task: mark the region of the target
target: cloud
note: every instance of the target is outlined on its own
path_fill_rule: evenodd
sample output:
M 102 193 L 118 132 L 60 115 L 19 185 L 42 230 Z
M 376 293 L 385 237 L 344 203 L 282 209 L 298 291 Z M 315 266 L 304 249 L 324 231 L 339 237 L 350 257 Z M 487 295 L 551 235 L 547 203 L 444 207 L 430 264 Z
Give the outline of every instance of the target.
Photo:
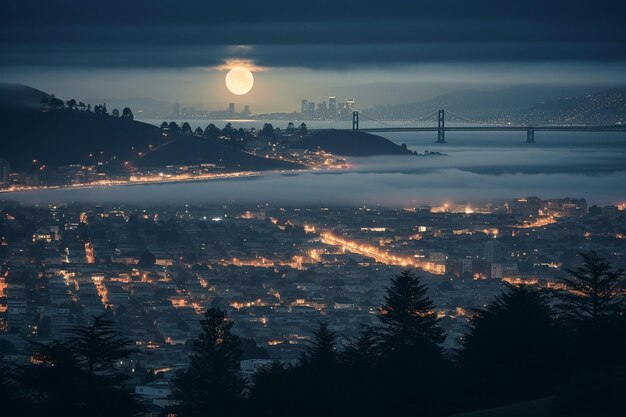
M 248 59 L 263 67 L 351 68 L 365 66 L 382 66 L 430 62 L 521 61 L 605 61 L 626 60 L 626 26 L 623 22 L 626 4 L 615 0 L 597 0 L 593 5 L 579 0 L 567 2 L 531 0 L 521 2 L 448 0 L 444 2 L 411 2 L 403 0 L 349 2 L 316 0 L 315 7 L 300 7 L 296 2 L 284 0 L 264 1 L 239 0 L 235 3 L 225 2 L 118 0 L 99 2 L 64 0 L 43 3 L 38 0 L 22 0 L 3 5 L 3 12 L 0 16 L 0 65 L 31 65 L 141 67 L 210 67 L 222 65 L 224 59 Z
M 252 60 L 246 59 L 227 59 L 221 64 L 217 65 L 207 68 L 208 70 L 227 71 L 235 67 L 243 67 L 247 69 L 252 72 L 261 72 L 269 70 L 271 68 L 257 65 Z

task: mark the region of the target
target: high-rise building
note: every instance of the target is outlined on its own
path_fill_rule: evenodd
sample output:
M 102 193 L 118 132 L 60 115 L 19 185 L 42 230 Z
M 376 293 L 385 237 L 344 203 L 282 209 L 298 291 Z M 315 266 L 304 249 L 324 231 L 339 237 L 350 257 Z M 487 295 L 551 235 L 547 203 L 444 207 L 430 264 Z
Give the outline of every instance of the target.
M 242 113 L 247 116 L 251 114 L 250 107 L 249 105 L 245 105 L 244 108 L 244 109 Z
M 322 115 L 326 113 L 327 112 L 327 108 L 325 100 L 317 105 L 317 111 Z
M 228 113 L 233 114 L 235 113 L 235 103 L 229 103 L 228 108 Z
M 346 99 L 345 103 L 348 110 L 352 110 L 353 109 L 355 104 L 355 100 L 351 98 L 347 99 Z
M 176 116 L 180 116 L 181 111 L 180 104 L 178 103 L 174 103 L 173 110 L 173 116 L 178 117 Z
M 307 112 L 308 110 L 308 100 L 304 99 L 302 99 L 301 102 L 301 113 L 303 114 Z
M 337 112 L 337 106 L 336 97 L 332 96 L 328 98 L 328 111 L 331 115 L 335 115 Z
M 311 114 L 315 113 L 315 107 L 316 103 L 314 102 L 308 102 L 307 111 L 310 115 Z

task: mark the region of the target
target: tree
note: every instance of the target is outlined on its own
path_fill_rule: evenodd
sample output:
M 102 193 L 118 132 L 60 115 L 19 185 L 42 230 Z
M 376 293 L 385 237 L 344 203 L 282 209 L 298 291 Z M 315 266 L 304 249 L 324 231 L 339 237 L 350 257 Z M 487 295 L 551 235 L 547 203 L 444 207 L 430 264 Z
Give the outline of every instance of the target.
M 379 311 L 378 317 L 382 324 L 378 329 L 381 339 L 381 348 L 388 351 L 399 351 L 427 345 L 436 350 L 440 349 L 440 345 L 445 339 L 442 329 L 438 325 L 438 319 L 434 310 L 434 304 L 426 295 L 427 289 L 421 282 L 420 278 L 407 270 L 392 278 L 391 285 L 384 298 L 384 303 Z
M 342 365 L 347 367 L 352 371 L 356 369 L 362 370 L 372 367 L 378 359 L 379 351 L 379 343 L 380 341 L 375 330 L 370 327 L 366 327 L 358 336 L 350 340 L 348 345 L 342 353 L 340 357 Z
M 295 126 L 293 122 L 289 122 L 287 126 L 287 132 L 289 133 L 293 133 L 295 130 Z
M 341 373 L 339 377 L 341 387 L 343 387 L 342 393 L 344 400 L 343 414 L 366 415 L 376 413 L 380 415 L 385 414 L 380 406 L 378 386 L 381 380 L 379 363 L 380 357 L 379 338 L 374 329 L 370 327 L 365 327 L 358 336 L 350 340 L 348 345 L 340 355 L 340 365 Z
M 554 293 L 560 302 L 557 306 L 567 327 L 573 348 L 571 361 L 576 361 L 578 369 L 597 370 L 614 370 L 616 365 L 626 370 L 621 362 L 616 364 L 615 358 L 626 348 L 626 298 L 624 294 L 624 270 L 612 268 L 611 264 L 601 257 L 595 251 L 580 254 L 583 259 L 583 265 L 575 269 L 566 269 L 570 277 L 563 279 L 566 289 Z M 580 361 L 581 357 L 588 359 Z
M 575 269 L 565 269 L 571 277 L 562 279 L 568 289 L 556 293 L 562 302 L 560 306 L 568 319 L 575 323 L 588 322 L 592 324 L 598 323 L 604 318 L 613 316 L 623 310 L 626 300 L 622 289 L 624 274 L 624 269 L 614 270 L 608 262 L 600 257 L 594 250 L 588 253 L 580 253 L 584 261 L 582 266 Z
M 317 372 L 329 372 L 336 367 L 338 361 L 338 357 L 335 346 L 337 334 L 329 329 L 329 321 L 322 321 L 312 336 L 314 337 L 307 347 L 300 360 L 301 366 L 312 367 Z
M 228 122 L 222 130 L 221 132 L 222 134 L 223 135 L 230 138 L 233 134 L 234 130 L 232 126 L 232 123 Z
M 207 137 L 215 137 L 215 138 L 219 136 L 221 132 L 220 129 L 216 127 L 212 122 L 211 124 L 210 124 L 206 127 L 204 131 L 204 135 Z
M 292 381 L 293 386 L 291 395 L 296 404 L 306 404 L 304 415 L 314 416 L 331 415 L 336 413 L 340 403 L 346 399 L 341 396 L 343 391 L 339 383 L 338 354 L 336 350 L 336 344 L 337 334 L 329 328 L 329 322 L 323 320 L 314 332 L 313 336 L 294 371 L 294 378 L 298 382 Z
M 23 365 L 19 375 L 19 382 L 23 392 L 33 410 L 33 415 L 54 415 L 75 416 L 96 415 L 100 417 L 127 416 L 135 416 L 142 410 L 140 405 L 126 387 L 127 376 L 117 371 L 115 364 L 135 351 L 131 346 L 130 341 L 126 339 L 113 327 L 113 323 L 100 316 L 95 318 L 92 324 L 84 326 L 77 326 L 69 331 L 69 338 L 47 344 L 34 343 L 36 360 L 31 364 Z
M 303 122 L 302 122 L 299 128 L 299 135 L 301 136 L 305 136 L 308 134 L 308 130 L 307 125 Z
M 156 260 L 155 256 L 149 251 L 145 250 L 142 254 L 137 265 L 144 268 L 153 267 L 156 261 Z
M 427 297 L 427 289 L 421 282 L 420 277 L 407 270 L 402 272 L 391 279 L 391 285 L 388 289 L 378 315 L 380 323 L 375 330 L 380 340 L 380 359 L 377 388 L 380 398 L 385 398 L 384 403 L 378 403 L 379 410 L 394 415 L 433 415 L 441 411 L 442 407 L 450 402 L 437 387 L 443 384 L 449 371 L 447 362 L 444 357 L 441 345 L 445 338 L 443 331 L 438 325 L 438 321 L 433 302 Z
M 273 125 L 270 123 L 264 123 L 263 127 L 260 133 L 260 136 L 268 138 L 275 138 L 275 131 Z
M 48 103 L 49 107 L 56 110 L 59 109 L 63 109 L 65 105 L 63 101 L 53 96 L 49 99 Z
M 194 133 L 194 135 L 199 136 L 203 136 L 204 134 L 204 132 L 202 128 L 198 126 L 195 130 Z
M 120 113 L 118 109 L 116 108 L 114 108 L 111 113 L 113 117 L 120 117 Z
M 122 110 L 122 115 L 121 117 L 126 119 L 133 120 L 134 118 L 134 116 L 130 107 L 124 107 L 123 112 Z
M 486 408 L 519 402 L 553 394 L 563 374 L 562 362 L 563 340 L 560 329 L 549 306 L 544 293 L 530 287 L 524 286 L 516 287 L 510 285 L 485 308 L 476 311 L 469 324 L 469 331 L 462 339 L 461 347 L 457 352 L 457 363 L 462 376 L 460 391 L 466 393 L 465 408 Z
M 66 101 L 66 105 L 69 110 L 73 110 L 76 106 L 77 105 L 77 101 L 75 99 L 71 99 Z
M 238 375 L 241 355 L 239 338 L 231 333 L 232 323 L 227 317 L 225 311 L 215 308 L 210 308 L 205 313 L 204 318 L 201 322 L 202 332 L 193 342 L 193 352 L 190 358 L 190 367 L 175 377 L 174 382 L 174 398 L 179 402 L 174 411 L 181 417 L 204 416 L 209 415 L 231 416 L 238 414 L 242 398 L 243 382 Z
M 189 135 L 193 134 L 192 133 L 192 129 L 188 122 L 184 122 L 181 128 L 182 133 Z
M 165 121 L 161 123 L 160 128 L 163 129 L 167 129 L 168 127 L 168 122 Z
M 173 132 L 178 132 L 180 131 L 180 127 L 178 125 L 175 121 L 171 121 L 168 126 L 170 131 Z

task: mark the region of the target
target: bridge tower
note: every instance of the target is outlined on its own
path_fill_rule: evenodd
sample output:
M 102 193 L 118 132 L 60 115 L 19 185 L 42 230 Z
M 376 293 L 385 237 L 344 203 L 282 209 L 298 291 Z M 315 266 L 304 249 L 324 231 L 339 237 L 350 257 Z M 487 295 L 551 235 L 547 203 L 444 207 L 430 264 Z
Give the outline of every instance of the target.
M 532 126 L 527 128 L 527 138 L 526 143 L 535 143 L 535 135 L 534 126 L 533 128 Z
M 359 115 L 358 111 L 354 111 L 352 115 L 352 129 L 355 130 L 359 130 Z
M 437 143 L 446 143 L 445 136 L 445 114 L 444 109 L 440 109 L 439 111 L 438 109 L 438 124 L 437 131 L 438 135 L 437 139 Z

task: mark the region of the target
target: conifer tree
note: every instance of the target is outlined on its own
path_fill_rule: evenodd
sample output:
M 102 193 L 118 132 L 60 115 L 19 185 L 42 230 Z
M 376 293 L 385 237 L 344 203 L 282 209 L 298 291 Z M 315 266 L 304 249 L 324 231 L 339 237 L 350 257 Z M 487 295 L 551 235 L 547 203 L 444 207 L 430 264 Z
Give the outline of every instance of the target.
M 241 403 L 244 384 L 238 374 L 240 365 L 241 354 L 240 341 L 239 337 L 231 333 L 232 323 L 227 317 L 225 311 L 215 308 L 209 308 L 205 313 L 204 318 L 201 322 L 202 332 L 193 342 L 193 352 L 190 357 L 190 363 L 189 368 L 177 376 L 174 381 L 174 398 L 179 404 L 175 410 L 178 416 L 183 417 L 205 416 L 209 415 L 224 416 L 238 415 L 241 410 Z
M 113 323 L 100 316 L 95 318 L 92 324 L 85 326 L 78 326 L 70 330 L 68 338 L 50 343 L 35 343 L 34 363 L 22 366 L 18 381 L 24 397 L 28 399 L 34 415 L 61 415 L 70 417 L 91 415 L 101 417 L 128 417 L 135 416 L 143 409 L 125 385 L 128 376 L 117 369 L 115 364 L 133 353 L 134 349 L 130 348 L 130 341 L 126 339 L 113 327 Z
M 466 394 L 466 406 L 484 408 L 524 401 L 552 394 L 561 380 L 563 340 L 560 329 L 555 320 L 544 293 L 529 287 L 507 286 L 503 293 L 497 297 L 486 308 L 476 311 L 469 324 L 469 331 L 462 339 L 461 349 L 457 351 L 458 366 L 462 374 L 462 384 L 467 388 L 462 390 Z
M 378 315 L 382 325 L 378 328 L 381 339 L 381 348 L 388 351 L 400 351 L 420 346 L 440 347 L 445 338 L 443 331 L 438 325 L 438 321 L 433 303 L 427 295 L 427 289 L 421 282 L 420 277 L 416 276 L 410 271 L 404 271 L 391 279 L 391 285 L 388 289 Z
M 570 276 L 563 280 L 566 286 L 565 290 L 555 292 L 557 299 L 561 302 L 557 305 L 567 327 L 571 341 L 572 361 L 577 362 L 577 368 L 581 370 L 603 370 L 610 371 L 618 368 L 626 372 L 626 364 L 615 359 L 626 349 L 626 298 L 624 290 L 624 270 L 612 268 L 611 264 L 594 252 L 586 253 L 581 253 L 583 265 L 575 269 L 566 269 Z

